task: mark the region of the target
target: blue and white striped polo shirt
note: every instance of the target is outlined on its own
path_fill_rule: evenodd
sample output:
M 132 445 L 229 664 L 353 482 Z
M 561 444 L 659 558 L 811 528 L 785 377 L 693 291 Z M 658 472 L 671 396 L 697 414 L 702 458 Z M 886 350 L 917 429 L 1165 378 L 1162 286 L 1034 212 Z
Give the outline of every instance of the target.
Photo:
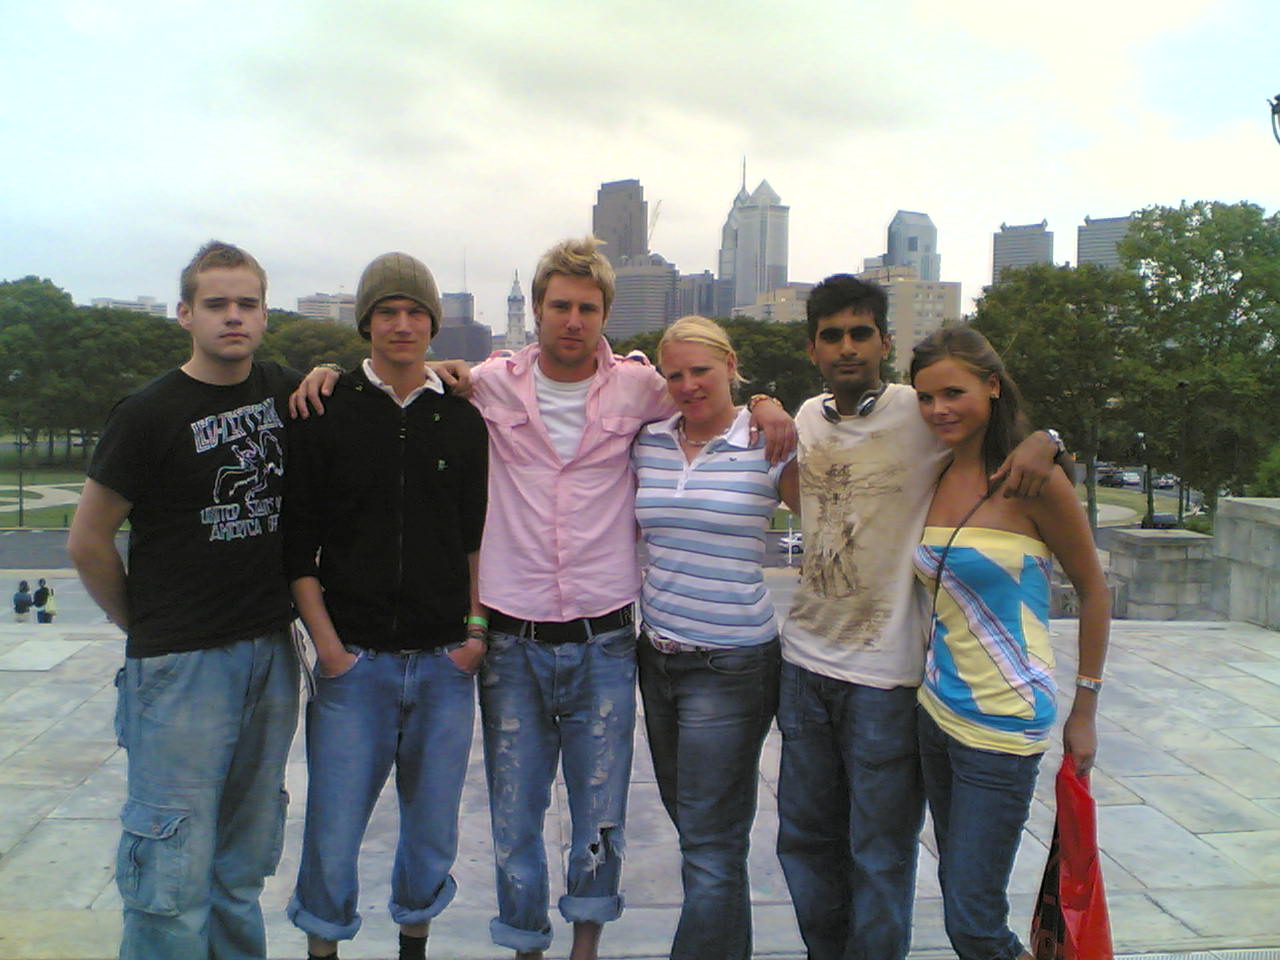
M 661 638 L 715 647 L 749 646 L 767 642 L 778 634 L 772 603 L 764 582 L 762 568 L 768 525 L 779 500 L 778 481 L 786 462 L 772 467 L 765 456 L 763 437 L 752 447 L 749 443 L 749 414 L 742 409 L 727 433 L 714 439 L 687 463 L 675 433 L 679 416 L 645 426 L 634 443 L 632 455 L 638 479 L 636 514 L 650 556 L 640 600 L 645 629 Z

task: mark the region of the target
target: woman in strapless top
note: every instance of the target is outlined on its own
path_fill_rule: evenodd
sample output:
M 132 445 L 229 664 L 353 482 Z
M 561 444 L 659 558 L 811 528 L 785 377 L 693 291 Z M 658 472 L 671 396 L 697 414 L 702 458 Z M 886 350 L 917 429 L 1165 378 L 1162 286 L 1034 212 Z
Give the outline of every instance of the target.
M 1027 431 L 1019 392 L 990 343 L 979 332 L 964 326 L 941 329 L 914 348 L 911 372 L 922 418 L 954 455 L 938 482 L 914 562 L 931 612 L 924 680 L 919 693 L 919 738 L 926 793 L 936 835 L 946 931 L 961 960 L 1031 958 L 1008 924 L 1007 885 L 1041 761 L 1058 711 L 1048 620 L 1051 563 L 1055 557 L 1075 588 L 1080 601 L 1076 691 L 1062 731 L 1064 748 L 1083 775 L 1092 767 L 1097 745 L 1095 715 L 1109 628 L 1110 598 L 1086 518 L 1067 473 L 1055 470 L 1037 499 L 1007 497 L 987 480 Z

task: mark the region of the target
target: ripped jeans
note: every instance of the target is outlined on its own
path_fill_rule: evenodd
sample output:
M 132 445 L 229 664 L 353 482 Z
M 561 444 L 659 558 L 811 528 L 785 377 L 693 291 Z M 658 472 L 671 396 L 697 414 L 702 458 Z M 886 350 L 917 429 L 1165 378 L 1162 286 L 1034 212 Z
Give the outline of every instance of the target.
M 543 644 L 493 630 L 479 684 L 496 869 L 499 914 L 489 926 L 495 944 L 521 951 L 545 949 L 551 944 L 548 870 L 542 829 L 560 756 L 573 826 L 565 893 L 558 905 L 566 922 L 608 922 L 620 916 L 624 903 L 619 891 L 635 719 L 636 641 L 632 625 L 591 637 L 587 643 Z

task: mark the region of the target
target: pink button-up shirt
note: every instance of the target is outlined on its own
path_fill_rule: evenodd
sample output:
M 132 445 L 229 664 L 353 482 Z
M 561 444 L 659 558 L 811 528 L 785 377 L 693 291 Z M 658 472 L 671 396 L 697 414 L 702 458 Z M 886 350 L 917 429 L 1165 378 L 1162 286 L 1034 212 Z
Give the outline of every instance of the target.
M 541 348 L 535 343 L 509 358 L 493 358 L 472 369 L 474 391 L 471 398 L 487 422 L 490 437 L 489 500 L 480 558 L 479 595 L 483 604 L 520 619 L 558 621 L 601 615 L 633 601 L 640 590 L 640 573 L 636 559 L 635 486 L 629 453 L 631 443 L 643 424 L 675 413 L 662 377 L 650 366 L 616 360 L 603 337 L 597 351 L 597 371 L 586 400 L 586 426 L 576 454 L 568 462 L 562 462 L 542 421 L 536 395 L 534 369 Z

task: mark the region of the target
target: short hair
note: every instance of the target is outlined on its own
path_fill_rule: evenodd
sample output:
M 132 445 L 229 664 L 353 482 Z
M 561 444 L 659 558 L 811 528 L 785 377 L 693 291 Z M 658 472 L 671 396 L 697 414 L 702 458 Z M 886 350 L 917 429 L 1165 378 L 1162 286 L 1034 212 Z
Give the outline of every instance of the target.
M 602 293 L 604 316 L 608 316 L 614 296 L 615 286 L 615 273 L 609 261 L 597 248 L 604 243 L 596 237 L 588 236 L 580 239 L 566 239 L 558 243 L 543 254 L 536 267 L 531 289 L 535 317 L 540 317 L 542 302 L 551 277 L 556 274 L 588 278 L 599 287 Z
M 944 359 L 951 359 L 982 380 L 995 376 L 1000 386 L 999 397 L 992 400 L 990 416 L 981 448 L 987 474 L 994 473 L 1008 455 L 1030 432 L 1020 390 L 1008 373 L 1002 359 L 986 337 L 971 326 L 957 325 L 940 328 L 913 347 L 910 375 L 913 386 L 918 372 Z
M 212 268 L 232 268 L 246 266 L 250 268 L 260 280 L 264 305 L 267 291 L 267 277 L 265 271 L 254 257 L 240 248 L 222 241 L 210 240 L 199 249 L 193 258 L 180 274 L 180 300 L 190 306 L 194 300 L 198 283 L 198 274 Z
M 696 315 L 689 315 L 679 319 L 666 329 L 657 346 L 657 351 L 660 368 L 662 349 L 669 343 L 692 343 L 704 346 L 710 349 L 719 357 L 727 362 L 731 357 L 735 365 L 734 375 L 731 379 L 731 388 L 736 388 L 747 381 L 737 368 L 737 354 L 727 333 L 721 325 L 708 318 Z
M 886 291 L 877 283 L 862 280 L 850 274 L 835 274 L 828 277 L 812 289 L 807 300 L 806 309 L 808 340 L 816 341 L 819 320 L 850 308 L 854 313 L 870 312 L 881 336 L 888 336 L 887 314 L 888 302 Z

